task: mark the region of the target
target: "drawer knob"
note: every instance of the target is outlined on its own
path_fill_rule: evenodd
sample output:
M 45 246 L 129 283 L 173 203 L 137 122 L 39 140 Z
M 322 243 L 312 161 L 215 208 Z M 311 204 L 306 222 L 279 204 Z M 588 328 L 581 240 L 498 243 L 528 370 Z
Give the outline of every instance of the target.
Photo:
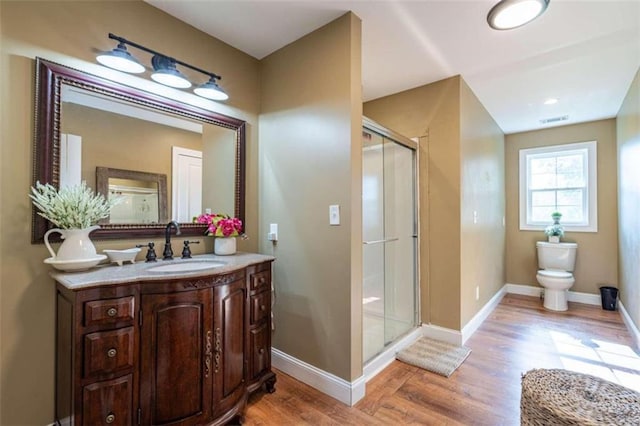
M 105 421 L 108 424 L 110 424 L 114 422 L 115 420 L 115 415 L 112 413 L 111 413 L 106 416 Z
M 265 305 L 263 304 L 264 305 L 260 305 L 260 310 L 263 311 L 265 310 Z
M 261 355 L 264 354 L 265 350 L 264 348 L 260 348 L 259 350 L 259 354 Z
M 259 281 L 260 284 L 263 284 L 265 282 L 265 278 L 264 277 L 260 277 L 258 281 Z
M 117 350 L 114 348 L 112 348 L 107 351 L 107 356 L 110 358 L 114 358 L 116 355 L 117 354 Z
M 117 309 L 113 307 L 112 307 L 107 310 L 107 315 L 110 317 L 115 317 L 117 314 Z

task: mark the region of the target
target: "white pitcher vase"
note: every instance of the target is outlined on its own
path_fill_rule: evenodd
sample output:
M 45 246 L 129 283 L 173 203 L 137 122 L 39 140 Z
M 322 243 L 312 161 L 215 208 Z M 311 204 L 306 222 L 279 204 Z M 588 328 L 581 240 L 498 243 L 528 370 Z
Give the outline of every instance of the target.
M 90 227 L 82 229 L 61 229 L 55 228 L 46 232 L 44 236 L 44 242 L 53 259 L 57 261 L 67 261 L 89 259 L 93 259 L 97 257 L 96 249 L 88 235 L 93 231 L 100 228 L 99 224 Z M 52 248 L 49 242 L 49 235 L 55 232 L 60 233 L 62 237 L 63 241 L 59 248 L 57 254 Z

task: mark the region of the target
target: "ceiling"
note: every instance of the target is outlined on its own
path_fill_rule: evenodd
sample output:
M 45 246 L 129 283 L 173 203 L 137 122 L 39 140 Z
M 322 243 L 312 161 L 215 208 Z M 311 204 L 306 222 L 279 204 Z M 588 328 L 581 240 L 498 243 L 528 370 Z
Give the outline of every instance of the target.
M 640 0 L 552 0 L 545 14 L 526 26 L 506 31 L 494 31 L 486 24 L 486 15 L 497 0 L 377 0 L 343 1 L 321 0 L 144 0 L 150 4 L 256 58 L 260 59 L 350 11 L 362 19 L 362 71 L 364 102 L 460 74 L 501 128 L 505 134 L 615 117 L 640 65 Z M 544 101 L 551 97 L 559 99 L 555 105 L 545 105 Z M 541 121 L 565 116 L 565 120 L 542 123 Z

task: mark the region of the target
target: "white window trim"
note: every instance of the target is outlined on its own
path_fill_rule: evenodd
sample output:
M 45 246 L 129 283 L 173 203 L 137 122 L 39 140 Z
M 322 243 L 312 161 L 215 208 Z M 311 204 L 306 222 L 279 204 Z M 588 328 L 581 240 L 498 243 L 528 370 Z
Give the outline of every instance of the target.
M 589 224 L 584 226 L 576 226 L 564 225 L 565 231 L 574 232 L 598 232 L 597 203 L 597 141 L 584 142 L 525 149 L 519 150 L 519 206 L 520 230 L 533 230 L 537 231 L 544 230 L 551 222 L 551 217 L 548 224 L 540 225 L 527 223 L 527 192 L 526 181 L 527 177 L 526 168 L 527 155 L 576 150 L 586 148 L 588 151 L 588 183 L 587 187 L 588 207 L 588 220 Z

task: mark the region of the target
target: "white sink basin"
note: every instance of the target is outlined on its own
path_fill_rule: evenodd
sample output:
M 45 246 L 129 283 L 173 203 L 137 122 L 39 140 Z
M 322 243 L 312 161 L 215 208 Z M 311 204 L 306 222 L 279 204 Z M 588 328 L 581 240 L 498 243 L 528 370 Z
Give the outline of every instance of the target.
M 154 266 L 147 269 L 148 272 L 155 273 L 167 273 L 190 272 L 216 268 L 227 265 L 225 263 L 212 260 L 202 260 L 198 261 L 194 260 L 195 261 L 188 261 L 176 263 L 170 263 Z

